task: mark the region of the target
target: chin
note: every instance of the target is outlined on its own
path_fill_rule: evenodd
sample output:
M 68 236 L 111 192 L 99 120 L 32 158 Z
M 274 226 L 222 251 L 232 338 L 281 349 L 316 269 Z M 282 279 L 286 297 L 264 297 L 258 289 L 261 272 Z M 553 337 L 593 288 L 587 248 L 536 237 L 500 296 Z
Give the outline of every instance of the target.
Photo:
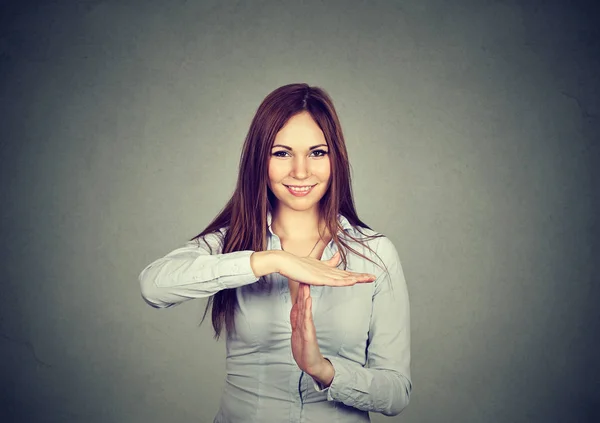
M 304 205 L 290 204 L 286 204 L 287 207 L 296 211 L 302 212 L 300 211 L 306 211 L 314 208 L 318 203 L 319 202 L 315 203 L 312 203 Z

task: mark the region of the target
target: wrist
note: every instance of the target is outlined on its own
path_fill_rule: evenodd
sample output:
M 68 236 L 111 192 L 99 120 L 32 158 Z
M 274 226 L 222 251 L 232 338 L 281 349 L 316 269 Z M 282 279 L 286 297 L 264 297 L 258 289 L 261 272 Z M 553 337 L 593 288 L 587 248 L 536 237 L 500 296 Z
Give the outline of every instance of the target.
M 329 360 L 323 357 L 320 365 L 314 371 L 309 373 L 310 376 L 318 382 L 321 386 L 325 388 L 330 386 L 333 380 L 335 374 L 335 370 L 333 366 Z
M 264 251 L 253 252 L 250 256 L 250 264 L 254 273 L 257 277 L 261 277 L 268 274 L 273 273 L 279 273 L 281 269 L 281 260 L 282 256 L 281 252 L 272 250 L 268 250 Z

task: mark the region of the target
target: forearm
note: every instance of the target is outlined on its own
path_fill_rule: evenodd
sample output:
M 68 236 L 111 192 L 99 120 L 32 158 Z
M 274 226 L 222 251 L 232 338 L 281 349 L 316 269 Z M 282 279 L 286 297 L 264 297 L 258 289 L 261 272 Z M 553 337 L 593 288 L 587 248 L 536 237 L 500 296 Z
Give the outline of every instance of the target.
M 187 300 L 208 297 L 224 289 L 232 288 L 256 282 L 259 278 L 254 274 L 250 264 L 250 256 L 254 251 L 240 251 L 231 253 L 210 255 L 195 247 L 189 245 L 175 250 L 163 257 L 154 261 L 143 269 L 138 278 L 142 296 L 152 307 L 161 308 L 169 307 Z
M 143 269 L 138 278 L 140 283 L 142 296 L 148 304 L 156 308 L 165 308 L 192 299 L 209 297 L 224 289 L 233 288 L 255 282 L 262 276 L 279 271 L 286 258 L 287 252 L 270 250 L 257 252 L 246 250 L 223 254 L 209 254 L 205 251 L 193 245 L 189 245 L 175 250 L 163 257 L 154 261 Z
M 353 361 L 340 357 L 331 357 L 331 365 L 335 375 L 328 386 L 314 376 L 315 381 L 321 383 L 321 388 L 327 388 L 327 399 L 331 401 L 338 401 L 355 408 L 365 411 L 382 413 L 387 416 L 397 415 L 408 405 L 412 388 L 411 380 L 403 373 L 395 369 L 375 369 L 365 368 Z
M 327 393 L 327 400 L 337 401 L 364 411 L 378 412 L 388 416 L 397 415 L 408 405 L 412 388 L 410 365 L 410 312 L 408 292 L 399 258 L 394 246 L 387 238 L 382 238 L 378 252 L 389 270 L 389 278 L 382 273 L 373 286 L 372 304 L 367 343 L 366 361 L 362 361 L 364 348 L 363 343 L 347 347 L 343 354 L 340 350 L 337 355 L 328 355 L 335 372 Z M 316 385 L 315 390 L 323 391 Z

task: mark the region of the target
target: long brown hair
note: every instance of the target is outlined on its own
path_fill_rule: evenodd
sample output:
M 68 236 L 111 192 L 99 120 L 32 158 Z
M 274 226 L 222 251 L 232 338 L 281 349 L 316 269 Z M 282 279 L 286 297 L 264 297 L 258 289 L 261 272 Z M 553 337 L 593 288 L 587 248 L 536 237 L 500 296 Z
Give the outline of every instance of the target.
M 252 121 L 242 149 L 236 188 L 231 198 L 223 209 L 203 231 L 192 239 L 198 241 L 206 235 L 227 228 L 222 244 L 222 253 L 246 250 L 263 251 L 267 249 L 267 212 L 273 212 L 277 200 L 268 186 L 268 158 L 277 133 L 292 116 L 304 111 L 308 111 L 323 132 L 329 149 L 331 168 L 331 180 L 329 188 L 318 204 L 321 216 L 341 254 L 343 264 L 346 269 L 348 250 L 378 265 L 352 248 L 338 236 L 339 224 L 337 217 L 338 213 L 346 217 L 350 223 L 360 231 L 359 227 L 371 229 L 357 217 L 352 193 L 350 167 L 342 129 L 331 99 L 323 89 L 303 83 L 284 85 L 270 93 L 260 105 Z M 224 289 L 209 298 L 201 323 L 212 303 L 212 322 L 216 340 L 220 337 L 224 324 L 228 334 L 235 333 L 234 314 L 238 305 L 235 289 Z M 361 240 L 341 231 L 346 236 L 373 251 L 364 241 L 384 236 L 376 233 Z M 263 285 L 267 282 L 261 277 L 258 283 Z

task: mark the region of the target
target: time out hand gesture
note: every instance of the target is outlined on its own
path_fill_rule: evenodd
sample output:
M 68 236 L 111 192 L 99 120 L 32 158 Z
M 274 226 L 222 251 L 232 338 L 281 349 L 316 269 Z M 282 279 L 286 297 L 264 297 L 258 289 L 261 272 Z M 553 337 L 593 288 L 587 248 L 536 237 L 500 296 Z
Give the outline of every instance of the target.
M 288 254 L 282 263 L 279 273 L 291 280 L 301 282 L 312 285 L 344 286 L 353 285 L 357 283 L 368 283 L 376 280 L 373 274 L 353 272 L 336 268 L 341 259 L 340 252 L 336 252 L 328 261 L 322 261 L 314 256 L 300 257 Z
M 317 336 L 312 314 L 312 298 L 310 295 L 310 285 L 291 279 L 290 280 L 299 284 L 296 300 L 292 307 L 290 314 L 290 319 L 292 331 L 291 342 L 292 354 L 299 368 L 323 383 L 328 386 L 333 378 L 334 370 L 330 363 L 322 356 L 317 340 Z M 308 258 L 318 262 L 321 266 L 321 276 L 324 273 L 322 268 L 339 270 L 334 268 L 338 265 L 340 258 L 339 252 L 335 254 L 332 258 L 326 261 L 321 261 L 311 252 Z M 344 285 L 353 284 L 360 278 L 355 277 L 348 282 L 344 282 Z M 365 282 L 371 282 L 369 275 L 364 274 L 363 278 Z M 310 259 L 307 263 L 311 264 Z M 340 274 L 334 274 L 335 277 Z
M 291 347 L 293 356 L 300 369 L 310 375 L 315 375 L 321 373 L 325 363 L 319 347 L 312 315 L 312 298 L 310 295 L 310 286 L 300 282 L 296 300 L 293 305 L 290 314 L 290 318 L 292 331 L 291 342 Z
M 291 342 L 292 354 L 299 368 L 316 379 L 328 386 L 333 378 L 334 370 L 330 362 L 322 356 L 317 340 L 316 330 L 312 314 L 312 298 L 310 294 L 310 285 L 344 286 L 375 281 L 375 276 L 367 273 L 358 273 L 341 270 L 336 268 L 340 260 L 340 255 L 337 251 L 329 260 L 323 261 L 317 258 L 316 251 L 307 257 L 300 257 L 292 256 L 285 267 L 280 273 L 288 277 L 289 281 L 299 283 L 296 300 L 292 307 L 290 314 L 290 319 L 292 331 Z

